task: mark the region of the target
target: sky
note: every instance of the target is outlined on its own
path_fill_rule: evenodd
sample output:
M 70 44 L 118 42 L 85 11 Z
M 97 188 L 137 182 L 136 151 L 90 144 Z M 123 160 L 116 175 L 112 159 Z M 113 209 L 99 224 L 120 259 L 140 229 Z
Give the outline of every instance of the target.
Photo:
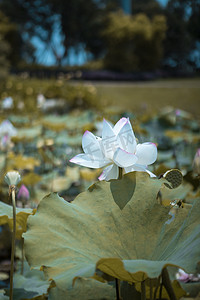
M 51 65 L 55 65 L 55 59 L 53 54 L 51 50 L 46 48 L 46 46 L 39 38 L 35 37 L 31 39 L 34 46 L 36 49 L 36 55 L 38 62 L 44 65 L 51 66 Z M 71 66 L 76 65 L 80 65 L 84 64 L 87 60 L 87 56 L 83 49 L 80 49 L 77 54 L 73 49 L 71 49 L 69 55 L 68 60 L 66 63 Z M 58 18 L 58 20 L 55 24 L 53 38 L 53 44 L 56 45 L 56 49 L 58 53 L 58 54 L 62 55 L 64 51 L 64 47 L 62 45 L 62 35 L 60 31 L 59 20 Z M 164 6 L 167 4 L 168 0 L 156 0 L 159 2 Z

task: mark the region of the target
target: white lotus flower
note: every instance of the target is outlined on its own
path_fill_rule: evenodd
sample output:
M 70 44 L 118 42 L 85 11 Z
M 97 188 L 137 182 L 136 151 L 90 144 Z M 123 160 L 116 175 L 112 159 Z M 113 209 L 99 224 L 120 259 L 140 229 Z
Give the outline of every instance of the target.
M 126 174 L 133 171 L 143 171 L 148 173 L 152 177 L 156 176 L 148 170 L 147 166 L 155 162 L 157 155 L 157 146 L 153 143 L 149 143 L 137 144 L 135 136 L 130 123 L 129 118 L 122 118 L 112 127 L 105 119 L 103 123 L 102 138 L 97 137 L 88 131 L 85 132 L 82 139 L 82 146 L 84 153 L 77 155 L 70 160 L 70 162 L 78 164 L 82 166 L 93 168 L 99 168 L 107 166 L 99 178 L 99 180 L 104 180 L 117 179 L 119 175 L 119 167 L 124 168 Z
M 17 135 L 17 131 L 16 129 L 9 120 L 4 120 L 0 125 L 0 135 L 1 137 L 7 135 L 10 137 L 12 136 L 16 136 Z
M 2 108 L 5 109 L 9 109 L 13 108 L 13 101 L 12 97 L 9 97 L 5 98 L 2 102 Z

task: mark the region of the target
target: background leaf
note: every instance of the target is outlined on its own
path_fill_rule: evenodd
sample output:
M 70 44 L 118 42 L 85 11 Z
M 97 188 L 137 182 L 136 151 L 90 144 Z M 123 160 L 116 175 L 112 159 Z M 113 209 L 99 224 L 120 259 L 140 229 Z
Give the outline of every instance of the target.
M 17 239 L 21 239 L 23 232 L 25 232 L 26 231 L 27 219 L 30 214 L 34 214 L 36 210 L 20 208 L 16 208 L 16 237 Z M 8 224 L 11 230 L 13 229 L 13 210 L 12 206 L 6 204 L 2 202 L 0 202 L 0 225 L 7 224 Z

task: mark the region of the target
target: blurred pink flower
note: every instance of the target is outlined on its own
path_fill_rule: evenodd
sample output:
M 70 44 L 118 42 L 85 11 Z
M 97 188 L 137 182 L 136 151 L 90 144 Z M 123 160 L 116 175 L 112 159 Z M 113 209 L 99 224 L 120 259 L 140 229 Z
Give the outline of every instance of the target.
M 189 279 L 189 274 L 188 274 L 181 269 L 179 269 L 177 274 L 176 272 L 176 278 L 181 281 L 183 282 L 187 282 L 191 279 Z
M 18 199 L 22 200 L 20 199 L 27 200 L 30 198 L 30 194 L 28 190 L 25 185 L 22 184 L 20 188 L 19 187 L 19 191 L 17 195 L 17 199 Z
M 176 273 L 176 279 L 178 279 L 180 281 L 185 283 L 190 282 L 199 282 L 200 280 L 200 274 L 189 274 L 184 271 L 181 268 L 180 270 L 179 268 L 178 273 Z

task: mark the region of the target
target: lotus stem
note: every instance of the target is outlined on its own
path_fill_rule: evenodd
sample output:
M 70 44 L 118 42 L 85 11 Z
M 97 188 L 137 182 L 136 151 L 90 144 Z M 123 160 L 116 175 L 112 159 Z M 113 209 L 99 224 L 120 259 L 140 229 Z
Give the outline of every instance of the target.
M 11 261 L 10 278 L 10 294 L 9 299 L 12 300 L 13 300 L 13 282 L 14 266 L 14 262 L 15 248 L 16 230 L 16 211 L 15 194 L 15 186 L 12 186 L 10 187 L 12 200 L 13 212 L 13 227 L 12 240 L 11 257 Z
M 5 161 L 4 168 L 5 172 L 7 172 L 8 158 L 8 150 L 6 150 L 5 157 Z
M 141 282 L 141 300 L 146 300 L 146 291 L 145 284 L 145 280 Z
M 120 166 L 119 168 L 119 174 L 118 179 L 122 179 L 123 170 Z
M 153 300 L 153 283 L 151 278 L 150 281 L 150 300 Z
M 173 300 L 177 300 L 177 299 L 172 286 L 171 283 L 171 279 L 170 281 L 169 275 L 167 269 L 168 268 L 164 268 L 162 271 L 162 281 L 163 285 L 165 288 L 168 294 L 170 299 Z
M 115 279 L 115 283 L 116 291 L 116 300 L 120 300 L 120 288 L 119 281 L 116 277 Z
M 23 275 L 24 267 L 24 238 L 22 238 L 22 243 L 21 248 L 22 246 L 21 251 L 21 256 L 22 254 L 21 261 L 21 275 Z
M 163 282 L 161 282 L 159 294 L 159 300 L 163 299 L 162 298 L 162 292 L 163 286 Z
M 158 287 L 159 289 L 161 274 L 158 278 L 156 286 L 154 292 L 154 298 L 152 299 L 156 300 L 156 297 L 158 289 Z
M 173 149 L 173 157 L 175 160 L 175 166 L 178 170 L 179 168 L 179 164 L 177 156 L 176 145 L 175 145 Z

